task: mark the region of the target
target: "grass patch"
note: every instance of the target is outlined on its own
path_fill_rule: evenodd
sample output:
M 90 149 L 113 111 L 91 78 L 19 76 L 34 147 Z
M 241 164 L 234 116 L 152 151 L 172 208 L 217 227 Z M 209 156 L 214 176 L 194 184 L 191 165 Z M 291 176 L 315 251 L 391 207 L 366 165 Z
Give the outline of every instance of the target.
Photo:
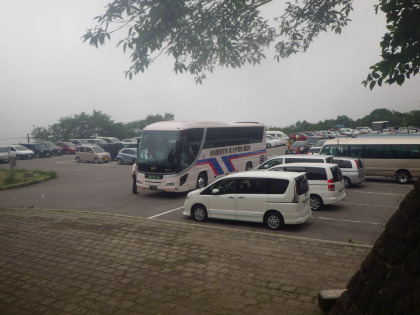
M 23 184 L 29 184 L 38 182 L 44 179 L 49 179 L 57 177 L 57 173 L 53 171 L 31 170 L 31 171 L 24 169 L 14 169 L 14 175 L 12 180 L 10 177 L 10 173 L 9 169 L 0 168 L 0 189 L 4 189 L 8 186 Z

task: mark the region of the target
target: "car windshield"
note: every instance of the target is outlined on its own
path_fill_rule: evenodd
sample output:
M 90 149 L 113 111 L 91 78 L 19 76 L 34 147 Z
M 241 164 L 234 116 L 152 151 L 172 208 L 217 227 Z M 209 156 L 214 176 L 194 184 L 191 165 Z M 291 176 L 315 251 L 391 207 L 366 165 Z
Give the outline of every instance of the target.
M 51 142 L 42 142 L 43 144 L 49 148 L 52 148 L 56 146 Z
M 306 142 L 304 141 L 295 141 L 292 145 L 292 147 L 298 147 L 305 146 L 306 144 Z
M 101 147 L 99 147 L 93 146 L 95 147 L 91 147 L 94 152 L 96 153 L 100 153 L 105 152 Z
M 0 152 L 3 153 L 7 152 L 7 147 L 0 147 Z
M 15 149 L 19 151 L 22 151 L 27 150 L 29 149 L 25 147 L 20 145 L 16 145 L 18 146 L 14 146 Z
M 42 144 L 32 144 L 30 145 L 36 149 L 40 150 L 41 149 L 45 149 L 46 147 L 46 145 Z

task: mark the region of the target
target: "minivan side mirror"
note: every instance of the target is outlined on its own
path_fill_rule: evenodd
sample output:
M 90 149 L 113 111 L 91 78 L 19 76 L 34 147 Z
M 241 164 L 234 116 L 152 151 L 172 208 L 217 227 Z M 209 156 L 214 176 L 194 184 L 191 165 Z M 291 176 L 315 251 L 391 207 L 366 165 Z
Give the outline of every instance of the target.
M 220 193 L 219 189 L 213 189 L 212 192 L 212 194 L 219 194 Z

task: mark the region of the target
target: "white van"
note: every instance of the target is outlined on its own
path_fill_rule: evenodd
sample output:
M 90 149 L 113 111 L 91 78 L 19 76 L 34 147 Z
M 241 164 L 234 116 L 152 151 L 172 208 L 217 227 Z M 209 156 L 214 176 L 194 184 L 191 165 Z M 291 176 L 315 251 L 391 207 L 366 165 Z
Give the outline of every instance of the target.
M 340 169 L 337 164 L 325 163 L 292 163 L 294 164 L 282 165 L 278 165 L 271 168 L 267 171 L 302 172 L 306 172 L 309 184 L 311 209 L 314 210 L 321 210 L 325 204 L 333 204 L 345 199 L 345 186 L 343 177 Z
M 288 144 L 289 137 L 284 133 L 281 131 L 266 131 L 266 135 L 272 136 L 273 138 L 278 139 L 281 141 L 281 145 L 283 145 L 283 146 Z
M 9 157 L 15 157 L 17 160 L 22 159 L 32 159 L 35 155 L 34 151 L 33 151 L 22 145 L 9 145 L 8 147 Z
M 281 155 L 283 156 L 278 156 L 271 158 L 265 162 L 253 169 L 255 171 L 267 170 L 272 167 L 276 165 L 281 165 L 281 164 L 305 162 L 310 163 L 334 163 L 334 157 L 330 155 Z
M 5 163 L 9 162 L 10 158 L 9 160 L 9 154 L 7 146 L 0 146 L 0 163 Z
M 285 224 L 301 224 L 308 220 L 311 216 L 308 181 L 305 173 L 271 172 L 254 172 L 250 171 L 236 173 L 228 175 L 201 189 L 194 190 L 188 194 L 184 204 L 184 215 L 189 216 L 200 222 L 212 218 L 264 223 L 268 229 L 275 230 L 279 229 Z

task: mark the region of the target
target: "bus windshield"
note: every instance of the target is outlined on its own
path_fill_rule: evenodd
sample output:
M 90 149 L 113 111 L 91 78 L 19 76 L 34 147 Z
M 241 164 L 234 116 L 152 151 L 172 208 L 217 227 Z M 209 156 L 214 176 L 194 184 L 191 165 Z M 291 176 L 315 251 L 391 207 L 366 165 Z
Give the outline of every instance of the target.
M 144 171 L 166 174 L 179 172 L 185 169 L 195 161 L 202 141 L 203 129 L 191 129 L 182 131 L 166 131 L 152 130 L 144 131 L 139 145 L 138 156 L 138 161 L 139 171 Z

